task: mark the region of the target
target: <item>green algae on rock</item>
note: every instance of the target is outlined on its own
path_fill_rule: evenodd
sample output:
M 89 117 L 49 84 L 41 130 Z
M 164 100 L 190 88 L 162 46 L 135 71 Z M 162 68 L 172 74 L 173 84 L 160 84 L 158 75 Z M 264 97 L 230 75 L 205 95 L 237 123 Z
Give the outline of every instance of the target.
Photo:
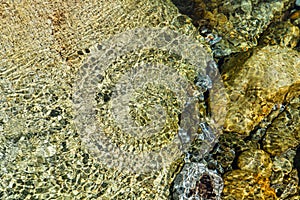
M 267 46 L 261 49 L 254 50 L 251 57 L 243 64 L 236 66 L 232 66 L 232 68 L 224 72 L 223 76 L 225 86 L 228 92 L 230 100 L 228 111 L 224 126 L 225 131 L 234 132 L 238 133 L 244 136 L 248 136 L 253 128 L 257 125 L 275 108 L 291 100 L 295 92 L 299 90 L 297 82 L 300 80 L 300 66 L 299 53 L 290 49 L 277 46 Z

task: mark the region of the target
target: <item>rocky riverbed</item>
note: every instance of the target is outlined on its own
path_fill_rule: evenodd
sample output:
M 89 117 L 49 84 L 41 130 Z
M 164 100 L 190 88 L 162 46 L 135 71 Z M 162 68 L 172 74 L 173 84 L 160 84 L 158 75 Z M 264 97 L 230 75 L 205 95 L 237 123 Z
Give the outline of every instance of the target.
M 299 1 L 289 0 L 277 1 L 243 0 L 217 1 L 196 0 L 180 1 L 117 0 L 80 2 L 74 1 L 28 1 L 4 2 L 0 6 L 0 199 L 217 199 L 299 199 L 300 147 L 300 74 Z

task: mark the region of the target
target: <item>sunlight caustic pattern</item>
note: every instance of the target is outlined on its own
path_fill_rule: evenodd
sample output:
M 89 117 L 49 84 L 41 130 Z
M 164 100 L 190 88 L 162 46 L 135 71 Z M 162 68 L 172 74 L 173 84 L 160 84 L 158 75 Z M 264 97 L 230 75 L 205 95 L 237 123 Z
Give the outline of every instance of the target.
M 168 166 L 187 152 L 194 138 L 202 138 L 203 146 L 199 148 L 201 154 L 205 154 L 217 140 L 218 133 L 212 123 L 212 116 L 210 120 L 210 131 L 203 130 L 203 123 L 207 123 L 208 116 L 206 116 L 205 97 L 214 86 L 214 82 L 219 78 L 216 66 L 211 64 L 212 59 L 202 46 L 197 41 L 169 29 L 155 29 L 140 28 L 121 33 L 93 47 L 89 56 L 84 62 L 79 72 L 73 97 L 76 114 L 75 121 L 84 144 L 93 155 L 108 167 L 131 171 L 141 172 L 157 170 Z

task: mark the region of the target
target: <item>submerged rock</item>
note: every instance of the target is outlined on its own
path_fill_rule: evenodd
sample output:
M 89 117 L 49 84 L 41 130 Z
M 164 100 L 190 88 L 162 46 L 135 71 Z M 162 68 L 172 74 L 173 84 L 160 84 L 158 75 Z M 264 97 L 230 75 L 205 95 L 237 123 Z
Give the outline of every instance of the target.
M 173 140 L 181 127 L 184 131 L 183 135 L 188 142 L 189 136 L 198 131 L 198 121 L 205 118 L 204 93 L 210 88 L 211 76 L 201 73 L 206 71 L 214 73 L 217 68 L 212 64 L 209 49 L 201 44 L 201 37 L 189 18 L 180 14 L 174 5 L 169 1 L 110 0 L 106 1 L 16 1 L 1 4 L 0 11 L 0 80 L 0 113 L 1 147 L 0 162 L 1 170 L 0 196 L 5 199 L 32 199 L 168 199 L 171 182 L 182 166 L 184 151 Z M 210 149 L 217 137 L 213 132 L 209 132 L 212 140 L 204 145 Z M 78 96 L 85 97 L 88 93 L 92 99 L 82 98 L 81 106 L 74 108 Z M 83 115 L 81 127 L 74 121 L 74 116 Z M 95 90 L 81 86 L 88 78 Z M 154 84 L 142 82 L 146 78 L 152 79 Z M 219 106 L 214 114 L 219 122 Z M 151 68 L 150 62 L 157 62 Z M 195 127 L 187 127 L 191 122 Z M 136 81 L 133 89 L 132 79 Z M 103 134 L 99 136 L 100 128 Z M 185 116 L 189 119 L 180 119 Z M 207 152 L 205 147 L 203 154 Z
M 269 177 L 271 174 L 272 164 L 270 156 L 265 152 L 262 150 L 255 149 L 253 150 L 249 150 L 241 153 L 241 154 L 238 158 L 238 167 L 243 170 L 258 173 L 265 177 Z
M 201 0 L 199 1 L 194 1 L 194 9 L 190 16 L 194 19 L 194 23 L 203 31 L 211 30 L 215 33 L 222 37 L 222 40 L 213 47 L 214 55 L 218 57 L 229 55 L 229 54 L 239 52 L 246 51 L 251 48 L 257 46 L 260 35 L 268 26 L 271 22 L 279 20 L 282 15 L 294 2 L 294 0 L 275 0 L 271 1 L 255 0 L 241 0 L 219 1 L 209 1 Z
M 272 188 L 274 188 L 277 195 L 280 199 L 289 199 L 294 195 L 298 193 L 298 186 L 299 180 L 298 173 L 295 168 L 294 170 L 293 167 L 293 161 L 296 154 L 297 153 L 293 150 L 288 150 L 280 155 L 273 158 L 272 174 L 270 177 Z
M 266 135 L 263 141 L 263 148 L 272 155 L 279 155 L 283 153 L 288 149 L 292 148 L 296 148 L 300 143 L 300 96 L 296 96 L 296 97 L 291 100 L 286 106 L 283 112 L 278 115 L 274 120 L 266 132 Z M 298 87 L 298 95 L 300 94 L 300 84 L 296 87 Z
M 263 48 L 254 50 L 250 58 L 243 63 L 237 61 L 237 65 L 232 65 L 228 71 L 225 67 L 223 76 L 230 100 L 227 116 L 225 120 L 224 129 L 226 131 L 239 133 L 241 135 L 248 136 L 253 129 L 257 125 L 268 115 L 275 109 L 280 110 L 280 106 L 286 104 L 291 101 L 294 96 L 298 93 L 300 77 L 300 67 L 299 53 L 290 49 L 277 46 L 267 46 Z M 230 63 L 234 63 L 234 60 L 238 60 L 239 57 L 233 59 Z
M 224 180 L 224 189 L 222 197 L 226 199 L 290 199 L 294 195 L 299 194 L 298 178 L 298 174 L 293 163 L 295 154 L 294 149 L 296 149 L 300 143 L 299 136 L 300 118 L 299 120 L 300 64 L 300 53 L 285 47 L 275 46 L 267 46 L 260 49 L 255 49 L 251 52 L 234 57 L 225 64 L 223 76 L 230 100 L 227 116 L 225 120 L 224 129 L 227 132 L 221 137 L 220 146 L 230 146 L 231 139 L 235 134 L 242 138 L 234 141 L 244 145 L 231 144 L 234 148 L 229 148 L 235 153 L 237 161 L 237 165 L 240 169 L 227 172 L 222 176 Z M 257 144 L 247 149 L 247 142 Z M 244 150 L 240 151 L 241 145 Z M 228 143 L 224 143 L 227 139 Z
M 259 199 L 263 200 L 266 199 L 271 200 L 275 199 L 274 200 L 278 199 L 273 188 L 270 187 L 270 180 L 266 177 L 264 177 L 259 174 L 252 172 L 241 170 L 234 170 L 224 175 L 224 184 L 223 197 L 221 197 L 225 200 L 238 199 L 244 200 L 251 199 Z
M 283 21 L 285 22 L 277 22 L 270 24 L 270 25 L 263 34 L 260 38 L 259 41 L 260 45 L 279 45 L 283 47 L 287 47 L 292 48 L 296 47 L 300 39 L 300 32 L 299 28 L 288 21 Z
M 190 200 L 196 199 L 200 200 L 204 200 L 208 199 L 213 200 L 219 200 L 221 196 L 221 193 L 223 189 L 223 182 L 221 177 L 214 171 L 209 169 L 202 163 L 188 163 L 184 165 L 182 170 L 175 179 L 173 185 L 174 183 L 172 194 L 172 199 L 177 200 L 185 199 Z

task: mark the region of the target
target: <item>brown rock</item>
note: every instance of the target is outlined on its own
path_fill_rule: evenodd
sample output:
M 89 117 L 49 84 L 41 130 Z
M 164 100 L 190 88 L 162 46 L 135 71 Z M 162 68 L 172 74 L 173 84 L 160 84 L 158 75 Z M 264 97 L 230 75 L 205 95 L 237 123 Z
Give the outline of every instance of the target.
M 254 150 L 249 150 L 244 152 L 239 156 L 238 161 L 238 167 L 243 170 L 260 173 L 261 175 L 265 177 L 269 177 L 271 175 L 272 163 L 269 155 L 265 152 L 263 150 L 253 149 Z
M 253 55 L 242 65 L 231 66 L 231 68 L 222 75 L 231 101 L 229 107 L 224 126 L 225 131 L 236 132 L 244 136 L 248 136 L 251 130 L 264 118 L 271 112 L 275 105 L 281 105 L 282 103 L 290 101 L 298 92 L 299 88 L 300 74 L 300 53 L 290 49 L 277 46 L 267 46 L 259 50 L 254 50 Z M 234 64 L 234 60 L 230 62 Z
M 270 126 L 267 130 L 266 135 L 263 142 L 263 147 L 266 151 L 272 155 L 279 155 L 281 154 L 290 148 L 295 148 L 300 142 L 300 131 L 299 127 L 300 119 L 300 95 L 291 100 L 282 113 L 280 113 L 278 117 L 274 119 L 274 120 Z M 292 95 L 287 95 L 288 97 Z
M 224 175 L 224 188 L 223 193 L 224 197 L 222 199 L 226 200 L 233 199 L 246 200 L 250 199 L 263 200 L 267 199 L 269 200 L 278 199 L 276 195 L 274 190 L 270 187 L 270 182 L 268 178 L 263 177 L 259 174 L 247 171 L 241 170 L 234 170 Z

